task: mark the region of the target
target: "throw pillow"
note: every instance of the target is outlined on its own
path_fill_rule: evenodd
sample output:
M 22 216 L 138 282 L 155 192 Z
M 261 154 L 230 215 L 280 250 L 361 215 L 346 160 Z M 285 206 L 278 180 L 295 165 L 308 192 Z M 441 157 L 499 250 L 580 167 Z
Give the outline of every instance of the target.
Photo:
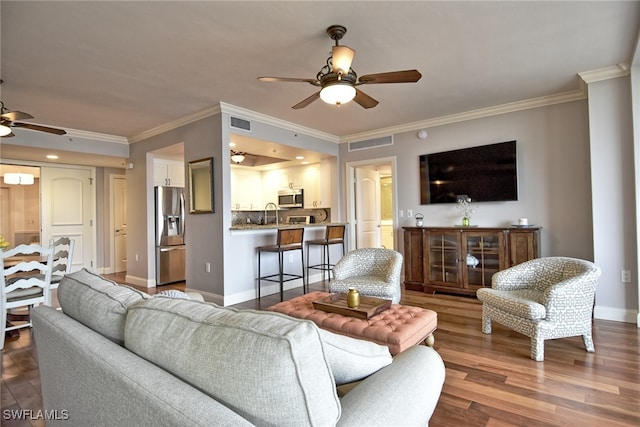
M 336 385 L 340 385 L 360 380 L 376 372 L 380 369 L 388 365 L 392 362 L 392 357 L 389 351 L 388 347 L 372 342 L 341 335 L 330 332 L 323 329 L 319 329 L 325 353 L 335 381 Z

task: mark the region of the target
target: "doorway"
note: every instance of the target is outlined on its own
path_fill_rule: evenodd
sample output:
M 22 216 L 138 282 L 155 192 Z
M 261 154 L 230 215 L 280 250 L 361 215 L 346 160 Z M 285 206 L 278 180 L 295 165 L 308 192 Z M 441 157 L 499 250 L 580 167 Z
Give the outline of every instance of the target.
M 352 225 L 349 229 L 349 240 L 352 248 L 383 247 L 390 249 L 396 249 L 395 236 L 395 228 L 396 184 L 394 179 L 396 167 L 396 157 L 389 157 L 364 161 L 350 162 L 346 163 L 347 189 L 347 208 L 348 222 Z

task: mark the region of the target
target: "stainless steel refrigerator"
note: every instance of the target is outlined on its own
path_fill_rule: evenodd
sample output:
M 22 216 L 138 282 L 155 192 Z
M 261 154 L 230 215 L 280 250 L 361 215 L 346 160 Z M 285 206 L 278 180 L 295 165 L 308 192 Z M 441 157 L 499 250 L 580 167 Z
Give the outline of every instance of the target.
M 155 191 L 156 256 L 156 284 L 161 285 L 185 280 L 185 269 L 186 265 L 185 258 L 186 251 L 184 242 L 185 224 L 185 212 L 184 189 L 179 187 L 172 187 L 156 186 Z

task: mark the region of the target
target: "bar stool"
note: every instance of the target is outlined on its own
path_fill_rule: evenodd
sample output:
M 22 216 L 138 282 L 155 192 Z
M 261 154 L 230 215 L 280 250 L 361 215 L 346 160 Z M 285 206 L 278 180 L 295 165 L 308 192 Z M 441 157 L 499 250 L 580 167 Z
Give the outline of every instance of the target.
M 278 229 L 277 236 L 277 241 L 275 245 L 269 245 L 257 247 L 258 255 L 258 299 L 260 299 L 260 290 L 262 281 L 266 281 L 275 282 L 280 284 L 280 299 L 283 300 L 283 286 L 284 282 L 302 278 L 303 284 L 303 292 L 306 293 L 306 283 L 304 271 L 303 237 L 304 233 L 304 228 L 293 228 L 289 229 Z M 295 250 L 300 250 L 301 264 L 301 275 L 286 273 L 284 271 L 284 253 Z M 278 273 L 269 275 L 262 276 L 261 271 L 261 256 L 263 252 L 278 253 L 278 264 L 279 268 Z
M 327 272 L 329 281 L 331 280 L 331 272 L 334 265 L 330 261 L 330 245 L 341 244 L 342 246 L 342 257 L 345 253 L 345 243 L 344 239 L 345 231 L 345 225 L 330 225 L 326 227 L 324 239 L 307 240 L 307 279 L 309 276 L 309 269 L 323 270 L 323 282 L 325 278 L 325 272 Z M 313 265 L 309 265 L 310 260 L 309 255 L 309 246 L 320 246 L 322 249 L 320 264 Z

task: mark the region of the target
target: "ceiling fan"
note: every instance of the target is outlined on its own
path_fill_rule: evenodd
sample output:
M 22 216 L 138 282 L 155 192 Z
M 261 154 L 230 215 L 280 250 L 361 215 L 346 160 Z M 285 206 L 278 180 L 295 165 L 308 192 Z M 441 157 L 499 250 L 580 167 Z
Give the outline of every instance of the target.
M 0 137 L 4 138 L 16 136 L 13 133 L 11 128 L 21 128 L 39 131 L 59 135 L 67 134 L 65 130 L 39 125 L 20 122 L 17 120 L 24 120 L 31 119 L 34 117 L 27 113 L 19 111 L 11 111 L 5 107 L 4 103 L 0 100 Z
M 354 50 L 344 45 L 339 45 L 339 41 L 347 31 L 345 27 L 340 25 L 332 25 L 326 30 L 331 39 L 335 40 L 335 44 L 332 48 L 332 54 L 327 60 L 326 64 L 317 74 L 315 79 L 307 78 L 268 77 L 268 76 L 259 77 L 258 80 L 269 82 L 305 82 L 322 89 L 292 107 L 294 109 L 302 109 L 319 98 L 329 104 L 340 105 L 353 100 L 366 109 L 375 107 L 379 102 L 356 87 L 366 84 L 399 83 L 413 83 L 418 81 L 422 76 L 418 70 L 409 70 L 363 75 L 359 77 L 351 67 L 351 63 L 355 54 Z

